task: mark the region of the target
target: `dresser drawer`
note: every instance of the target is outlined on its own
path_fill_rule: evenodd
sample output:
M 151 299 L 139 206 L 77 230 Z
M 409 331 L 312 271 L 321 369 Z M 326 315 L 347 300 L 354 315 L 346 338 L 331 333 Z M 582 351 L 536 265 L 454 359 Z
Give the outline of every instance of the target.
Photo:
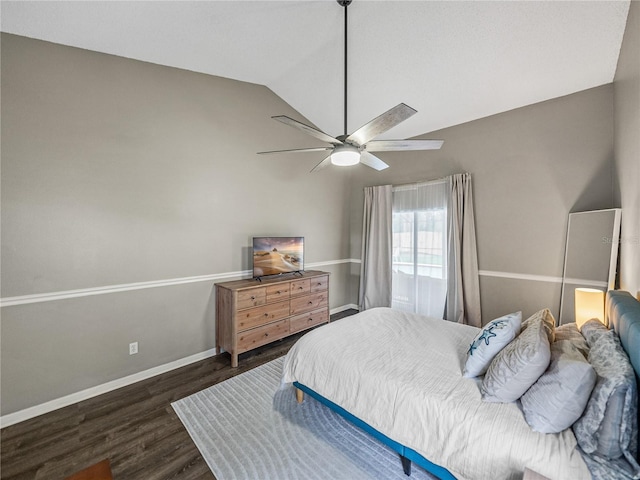
M 266 289 L 264 286 L 259 288 L 255 288 L 248 290 L 237 291 L 236 308 L 238 310 L 266 304 Z
M 328 276 L 323 276 L 325 277 L 321 277 L 310 279 L 310 283 L 311 283 L 310 289 L 311 293 L 315 293 L 323 291 L 326 291 L 328 287 Z
M 282 299 L 288 299 L 290 295 L 290 283 L 285 282 L 275 285 L 271 285 L 266 287 L 266 299 L 267 303 L 268 303 Z
M 326 290 L 325 292 L 313 294 L 298 298 L 292 298 L 291 301 L 290 312 L 292 315 L 315 310 L 328 305 L 328 298 Z
M 295 296 L 310 293 L 310 279 L 305 279 L 303 280 L 297 280 L 291 282 L 291 296 Z
M 237 313 L 237 328 L 238 332 L 243 331 L 281 319 L 289 316 L 289 300 L 284 300 L 279 302 L 245 310 Z
M 284 337 L 289 334 L 289 319 L 285 319 L 266 325 L 246 331 L 238 335 L 237 344 L 238 354 L 266 344 Z
M 321 309 L 299 315 L 294 316 L 290 318 L 290 333 L 293 333 L 307 329 L 320 324 L 328 322 L 329 318 L 328 308 L 325 307 Z

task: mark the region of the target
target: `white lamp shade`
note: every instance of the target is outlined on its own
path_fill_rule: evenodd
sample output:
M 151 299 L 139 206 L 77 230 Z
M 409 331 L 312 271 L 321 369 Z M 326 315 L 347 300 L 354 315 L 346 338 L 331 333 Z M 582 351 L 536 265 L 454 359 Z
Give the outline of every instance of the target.
M 336 147 L 331 155 L 331 164 L 339 166 L 349 166 L 354 165 L 360 162 L 360 152 L 356 147 L 352 147 L 347 145 Z
M 603 323 L 604 323 L 604 292 L 600 290 L 588 288 L 575 288 L 575 317 L 577 326 L 580 330 L 585 322 L 591 319 L 597 319 Z

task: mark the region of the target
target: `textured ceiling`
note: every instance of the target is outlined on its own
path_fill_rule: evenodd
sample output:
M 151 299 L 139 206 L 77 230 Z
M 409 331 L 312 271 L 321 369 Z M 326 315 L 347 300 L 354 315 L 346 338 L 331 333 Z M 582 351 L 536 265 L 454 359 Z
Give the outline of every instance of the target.
M 417 109 L 419 113 L 380 138 L 406 138 L 611 82 L 614 76 L 629 6 L 629 1 L 542 1 L 381 1 L 355 0 L 349 7 L 348 131 L 352 131 L 401 101 Z M 1 28 L 6 32 L 150 62 L 266 85 L 319 128 L 334 136 L 343 133 L 343 9 L 333 0 L 309 1 L 75 1 L 1 1 Z

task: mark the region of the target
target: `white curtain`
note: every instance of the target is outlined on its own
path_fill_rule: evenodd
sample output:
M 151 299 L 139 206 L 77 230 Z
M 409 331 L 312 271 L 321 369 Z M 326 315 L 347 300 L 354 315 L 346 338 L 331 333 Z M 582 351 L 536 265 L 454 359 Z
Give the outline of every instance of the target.
M 407 311 L 443 319 L 445 308 L 447 289 L 447 210 L 449 184 L 447 180 L 399 186 L 393 188 L 392 293 L 392 308 Z
M 445 319 L 457 322 L 481 327 L 481 311 L 475 227 L 471 179 L 470 173 L 452 175 L 448 180 L 450 195 L 448 207 L 448 280 Z
M 478 269 L 471 177 L 468 173 L 455 175 L 442 180 L 393 187 L 389 186 L 366 187 L 364 191 L 364 208 L 359 308 L 363 310 L 374 307 L 385 306 L 481 327 L 481 317 Z
M 392 189 L 391 185 L 364 187 L 364 204 L 363 227 L 359 306 L 360 310 L 364 310 L 375 307 L 391 307 L 391 251 Z

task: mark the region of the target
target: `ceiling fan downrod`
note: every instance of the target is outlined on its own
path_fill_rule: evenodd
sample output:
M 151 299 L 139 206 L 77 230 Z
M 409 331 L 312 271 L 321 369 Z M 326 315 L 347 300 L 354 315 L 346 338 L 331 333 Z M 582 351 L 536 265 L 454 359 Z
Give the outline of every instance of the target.
M 344 93 L 344 135 L 346 139 L 347 133 L 347 29 L 347 21 L 348 17 L 347 12 L 347 8 L 352 2 L 352 0 L 336 0 L 338 4 L 344 8 L 345 15 L 344 16 Z

